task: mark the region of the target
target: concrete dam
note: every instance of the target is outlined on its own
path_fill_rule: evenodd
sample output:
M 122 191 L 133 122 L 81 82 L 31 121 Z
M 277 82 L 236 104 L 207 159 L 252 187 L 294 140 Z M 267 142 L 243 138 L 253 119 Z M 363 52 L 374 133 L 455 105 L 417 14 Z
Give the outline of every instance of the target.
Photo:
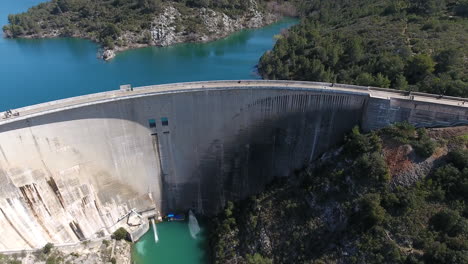
M 136 88 L 124 86 L 119 90 L 71 98 L 22 108 L 0 114 L 0 219 L 0 251 L 38 248 L 49 242 L 59 245 L 75 243 L 108 235 L 118 227 L 132 225 L 125 217 L 132 209 L 141 212 L 155 209 L 163 213 L 190 209 L 203 214 L 213 214 L 228 200 L 244 198 L 259 191 L 275 177 L 287 177 L 294 170 L 315 159 L 330 147 L 340 142 L 345 134 L 355 125 L 359 125 L 365 130 L 377 129 L 395 122 L 407 121 L 419 127 L 450 126 L 468 124 L 467 99 L 447 97 L 418 93 L 409 93 L 386 89 L 324 83 L 273 81 L 217 81 L 161 85 Z

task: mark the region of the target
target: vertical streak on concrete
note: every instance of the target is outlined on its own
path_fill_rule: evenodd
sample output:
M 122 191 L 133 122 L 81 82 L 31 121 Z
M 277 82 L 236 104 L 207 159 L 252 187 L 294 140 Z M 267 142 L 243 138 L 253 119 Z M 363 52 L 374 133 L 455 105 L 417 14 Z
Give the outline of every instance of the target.
M 326 135 L 326 140 L 327 142 L 331 142 L 333 134 L 333 125 L 335 121 L 335 117 L 337 109 L 340 109 L 341 105 L 339 104 L 341 96 L 333 95 L 335 96 L 331 96 L 331 99 L 329 103 L 329 107 L 331 114 L 328 121 L 328 124 L 325 124 L 328 129 L 328 131 Z
M 35 135 L 33 132 L 30 119 L 27 119 L 26 122 L 30 134 L 34 142 L 35 148 L 39 156 L 45 170 L 49 175 L 50 178 L 52 175 L 52 174 L 49 168 L 46 164 L 44 160 L 43 154 L 38 143 Z
M 7 158 L 3 149 L 0 144 L 0 151 L 7 165 L 9 165 L 9 163 L 8 158 Z
M 17 228 L 9 218 L 3 210 L 1 207 L 0 210 L 5 218 L 8 222 L 10 225 L 15 231 L 23 240 L 29 247 L 34 248 L 33 244 L 28 241 Z
M 98 197 L 94 197 L 94 206 L 96 209 L 98 213 L 98 215 L 103 225 L 108 233 L 110 234 L 111 232 L 108 225 L 107 224 L 104 218 L 102 211 L 101 212 L 100 208 L 97 203 L 98 203 L 97 198 Z
M 165 150 L 166 148 L 166 144 L 164 140 L 164 134 L 160 139 L 157 133 L 156 136 L 156 142 L 159 155 L 159 159 L 161 166 L 161 177 L 163 185 L 162 186 L 164 191 L 161 195 L 162 200 L 166 203 L 168 208 L 170 208 L 173 206 L 173 202 L 169 197 L 168 193 L 172 192 L 172 186 L 169 180 L 170 174 L 169 170 L 167 166 L 168 163 Z
M 201 190 L 201 185 L 200 178 L 197 183 L 197 213 L 202 214 L 204 214 L 203 208 L 203 204 Z
M 163 134 L 166 141 L 167 147 L 167 152 L 166 157 L 167 155 L 170 171 L 170 177 L 172 182 L 170 183 L 175 185 L 175 195 L 174 193 L 175 200 L 175 204 L 178 205 L 179 204 L 181 192 L 179 190 L 179 183 L 180 181 L 177 176 L 178 176 L 176 170 L 176 165 L 174 159 L 174 155 L 173 146 L 171 138 L 171 134 L 168 132 Z
M 322 115 L 320 114 L 319 114 L 314 126 L 314 134 L 312 146 L 312 150 L 311 150 L 308 162 L 310 163 L 313 159 L 314 158 L 315 150 L 317 146 L 318 138 L 321 130 L 320 126 L 321 126 Z M 318 101 L 318 107 L 316 108 L 321 109 L 322 107 L 322 100 L 323 96 L 324 95 L 320 94 L 316 97 Z
M 164 172 L 163 172 L 161 159 L 160 146 L 158 135 L 156 132 L 151 135 L 152 139 L 152 144 L 153 150 L 155 157 L 155 159 L 158 164 L 159 172 L 159 177 L 157 173 L 155 176 L 155 180 L 160 193 L 160 197 L 158 198 L 162 199 L 164 197 L 163 192 L 164 192 L 163 183 L 163 178 Z M 157 202 L 160 208 L 162 202 L 161 200 L 157 201 Z
M 171 142 L 171 135 L 169 131 L 164 131 L 162 136 L 160 152 L 162 156 L 163 166 L 164 178 L 166 182 L 169 186 L 167 192 L 171 198 L 167 201 L 168 203 L 168 208 L 172 208 L 175 209 L 179 199 L 178 183 L 177 178 L 175 172 L 173 157 L 173 152 Z M 168 121 L 171 122 L 171 120 Z

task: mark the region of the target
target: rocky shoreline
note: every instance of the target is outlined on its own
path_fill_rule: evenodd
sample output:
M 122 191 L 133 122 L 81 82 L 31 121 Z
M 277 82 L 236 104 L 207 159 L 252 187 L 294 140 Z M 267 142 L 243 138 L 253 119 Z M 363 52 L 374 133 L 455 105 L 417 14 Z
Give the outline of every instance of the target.
M 254 9 L 242 17 L 235 19 L 231 18 L 225 14 L 208 8 L 202 8 L 198 10 L 199 14 L 206 29 L 196 33 L 191 33 L 178 29 L 175 25 L 175 21 L 179 20 L 183 16 L 173 5 L 165 8 L 164 12 L 155 18 L 150 29 L 148 31 L 151 35 L 151 40 L 147 43 L 142 43 L 134 42 L 141 36 L 132 32 L 127 32 L 121 37 L 123 41 L 128 43 L 128 45 L 116 46 L 112 49 L 108 48 L 104 48 L 100 54 L 100 58 L 107 60 L 113 59 L 117 53 L 127 50 L 152 46 L 163 47 L 181 43 L 198 42 L 204 43 L 224 38 L 235 32 L 245 29 L 258 28 L 277 22 L 282 16 L 271 13 L 262 13 Z
M 112 59 L 120 52 L 131 49 L 153 46 L 163 47 L 180 43 L 197 42 L 208 42 L 224 38 L 233 33 L 244 29 L 259 28 L 276 22 L 283 17 L 277 12 L 271 11 L 261 11 L 254 5 L 246 12 L 240 16 L 233 18 L 222 12 L 207 8 L 194 8 L 190 14 L 184 14 L 173 5 L 170 4 L 163 8 L 160 14 L 154 16 L 149 27 L 139 31 L 123 31 L 117 39 L 110 45 L 100 42 L 96 36 L 88 32 L 81 32 L 78 27 L 72 32 L 59 28 L 47 28 L 38 33 L 31 33 L 15 36 L 9 30 L 4 28 L 5 37 L 10 38 L 16 37 L 23 38 L 50 38 L 67 37 L 89 39 L 101 45 L 98 57 L 107 61 Z M 193 26 L 190 22 L 195 19 L 200 22 L 196 31 L 193 30 Z

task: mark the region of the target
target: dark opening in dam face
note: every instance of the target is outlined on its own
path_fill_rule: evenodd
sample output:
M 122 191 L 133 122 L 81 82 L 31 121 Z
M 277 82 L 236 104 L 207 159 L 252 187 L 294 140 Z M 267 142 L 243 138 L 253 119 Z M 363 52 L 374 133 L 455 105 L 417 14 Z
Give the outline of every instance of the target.
M 0 232 L 11 239 L 7 242 L 0 241 L 0 249 L 17 249 L 41 247 L 47 242 L 69 243 L 110 233 L 118 227 L 117 221 L 134 209 L 139 212 L 154 209 L 161 211 L 191 209 L 203 214 L 213 214 L 223 206 L 227 200 L 240 199 L 259 191 L 275 177 L 286 177 L 295 169 L 314 159 L 343 138 L 344 134 L 357 124 L 367 130 L 379 128 L 394 122 L 407 121 L 417 126 L 448 126 L 467 123 L 467 108 L 454 98 L 438 99 L 431 95 L 417 94 L 412 95 L 381 89 L 319 83 L 268 81 L 236 81 L 175 84 L 109 92 L 67 99 L 19 109 L 19 116 L 0 119 L 0 180 L 4 183 L 0 187 Z

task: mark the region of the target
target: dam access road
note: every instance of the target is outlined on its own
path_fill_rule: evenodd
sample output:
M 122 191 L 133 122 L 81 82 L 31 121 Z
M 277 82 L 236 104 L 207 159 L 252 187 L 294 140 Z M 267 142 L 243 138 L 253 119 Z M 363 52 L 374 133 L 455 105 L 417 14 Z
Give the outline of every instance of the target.
M 275 177 L 286 177 L 294 170 L 315 159 L 332 146 L 338 143 L 353 126 L 359 125 L 365 130 L 379 129 L 395 122 L 407 121 L 418 127 L 468 125 L 468 106 L 467 99 L 368 87 L 323 83 L 276 81 L 214 81 L 160 85 L 135 88 L 123 85 L 121 90 L 70 98 L 12 110 L 10 114 L 0 112 L 0 232 L 5 239 L 0 240 L 0 251 L 40 248 L 48 242 L 59 244 L 73 243 L 108 235 L 118 227 L 128 225 L 125 220 L 116 222 L 133 209 L 139 212 L 154 208 L 162 212 L 192 209 L 198 213 L 211 214 L 220 209 L 227 200 L 243 198 L 259 191 Z

